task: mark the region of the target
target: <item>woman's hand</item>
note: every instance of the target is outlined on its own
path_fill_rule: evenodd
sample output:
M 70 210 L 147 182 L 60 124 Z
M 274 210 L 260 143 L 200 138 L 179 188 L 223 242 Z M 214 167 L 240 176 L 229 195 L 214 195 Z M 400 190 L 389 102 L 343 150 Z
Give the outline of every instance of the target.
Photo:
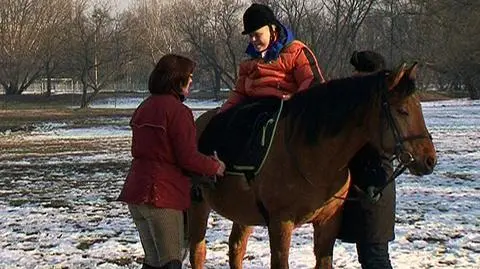
M 285 101 L 289 100 L 292 96 L 292 94 L 283 94 L 282 97 L 283 100 Z
M 216 175 L 217 175 L 221 177 L 225 176 L 224 175 L 225 167 L 226 169 L 224 162 L 222 161 L 217 158 L 217 160 L 219 164 L 219 166 L 217 170 Z
M 214 156 L 213 156 L 215 160 L 219 163 L 219 166 L 217 170 L 216 175 L 223 177 L 224 176 L 224 172 L 226 167 L 223 161 L 221 161 L 218 157 L 218 155 L 216 151 L 214 151 Z

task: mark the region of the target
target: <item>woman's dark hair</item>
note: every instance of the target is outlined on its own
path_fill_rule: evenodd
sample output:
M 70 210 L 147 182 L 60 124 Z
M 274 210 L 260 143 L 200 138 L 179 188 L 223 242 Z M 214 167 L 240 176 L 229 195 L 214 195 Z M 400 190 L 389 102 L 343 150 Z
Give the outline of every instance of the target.
M 152 94 L 169 94 L 171 93 L 180 94 L 182 86 L 187 84 L 190 76 L 192 74 L 196 64 L 193 60 L 183 56 L 174 54 L 165 54 L 158 62 L 150 75 L 148 85 L 149 92 Z

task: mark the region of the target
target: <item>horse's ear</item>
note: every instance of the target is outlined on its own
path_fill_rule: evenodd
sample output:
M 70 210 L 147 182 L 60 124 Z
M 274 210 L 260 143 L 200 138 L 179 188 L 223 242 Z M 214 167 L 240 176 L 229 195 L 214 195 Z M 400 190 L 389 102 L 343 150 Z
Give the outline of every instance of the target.
M 396 70 L 395 72 L 390 75 L 392 76 L 389 80 L 389 84 L 390 84 L 388 88 L 389 90 L 390 91 L 396 87 L 402 78 L 405 74 L 407 70 L 406 69 L 406 63 L 402 63 Z
M 418 68 L 418 62 L 414 62 L 412 66 L 408 69 L 409 79 L 412 80 L 416 80 L 417 76 Z

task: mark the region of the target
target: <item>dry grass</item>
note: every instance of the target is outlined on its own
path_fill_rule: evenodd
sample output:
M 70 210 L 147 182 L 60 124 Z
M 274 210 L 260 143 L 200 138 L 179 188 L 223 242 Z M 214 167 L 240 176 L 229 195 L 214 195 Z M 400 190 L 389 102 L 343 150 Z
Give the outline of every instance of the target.
M 17 109 L 0 110 L 0 119 L 3 123 L 4 120 L 17 120 L 36 121 L 51 120 L 74 119 L 78 119 L 95 117 L 100 116 L 107 116 L 111 117 L 118 116 L 131 116 L 133 112 L 133 109 L 82 109 L 82 110 L 63 108 L 56 108 L 40 109 L 36 108 L 34 109 L 23 108 Z

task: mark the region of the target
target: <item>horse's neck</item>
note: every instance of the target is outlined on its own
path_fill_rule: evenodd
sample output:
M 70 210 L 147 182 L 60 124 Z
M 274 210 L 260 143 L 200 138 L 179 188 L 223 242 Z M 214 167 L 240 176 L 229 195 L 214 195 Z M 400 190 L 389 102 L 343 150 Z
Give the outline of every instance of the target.
M 333 136 L 323 136 L 319 138 L 317 143 L 313 145 L 307 145 L 304 140 L 301 134 L 296 134 L 294 140 L 297 141 L 299 149 L 296 153 L 305 152 L 302 159 L 310 163 L 311 169 L 314 170 L 316 165 L 324 167 L 328 167 L 330 171 L 337 171 L 347 167 L 348 163 L 359 150 L 372 139 L 374 133 L 377 132 L 380 125 L 379 116 L 379 111 L 380 107 L 368 108 L 369 110 L 365 115 L 365 119 L 361 119 L 354 117 L 345 125 L 339 133 Z
M 323 157 L 323 159 L 331 165 L 335 165 L 337 162 L 339 168 L 343 167 L 360 149 L 363 146 L 368 142 L 367 134 L 366 131 L 359 128 L 356 128 L 352 130 L 347 132 L 343 132 L 334 137 L 328 137 L 324 138 L 320 141 L 316 147 L 319 149 L 314 152 L 319 152 Z

